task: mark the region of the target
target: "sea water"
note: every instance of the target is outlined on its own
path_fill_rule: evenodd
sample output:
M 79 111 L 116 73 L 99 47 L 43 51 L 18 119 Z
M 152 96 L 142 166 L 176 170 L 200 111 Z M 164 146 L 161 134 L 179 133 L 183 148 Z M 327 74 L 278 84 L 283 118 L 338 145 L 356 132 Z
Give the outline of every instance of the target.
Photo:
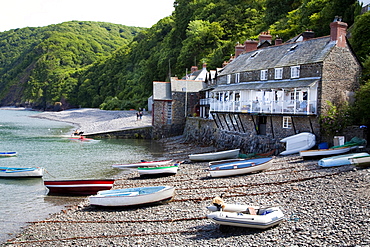
M 0 109 L 0 151 L 15 151 L 19 153 L 16 157 L 0 158 L 0 167 L 43 167 L 46 171 L 43 178 L 15 179 L 8 179 L 0 178 L 0 244 L 18 234 L 28 223 L 46 219 L 50 214 L 57 213 L 68 205 L 81 201 L 84 197 L 48 196 L 48 191 L 44 185 L 42 180 L 70 179 L 115 178 L 127 175 L 124 171 L 112 168 L 112 164 L 137 162 L 141 160 L 153 160 L 162 158 L 162 148 L 158 143 L 148 140 L 103 139 L 84 142 L 68 139 L 76 126 L 62 122 L 53 121 L 30 117 L 38 113 L 33 111 L 19 110 L 6 110 Z

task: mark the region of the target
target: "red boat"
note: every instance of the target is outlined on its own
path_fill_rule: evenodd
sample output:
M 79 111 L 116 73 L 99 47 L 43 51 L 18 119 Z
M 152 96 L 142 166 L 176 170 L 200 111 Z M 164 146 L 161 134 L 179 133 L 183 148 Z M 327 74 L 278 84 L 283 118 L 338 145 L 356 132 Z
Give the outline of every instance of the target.
M 112 188 L 115 180 L 113 179 L 88 179 L 84 180 L 54 180 L 44 181 L 44 184 L 49 190 L 48 194 L 53 195 L 73 195 L 77 196 L 88 195 L 93 195 L 102 190 L 108 190 Z

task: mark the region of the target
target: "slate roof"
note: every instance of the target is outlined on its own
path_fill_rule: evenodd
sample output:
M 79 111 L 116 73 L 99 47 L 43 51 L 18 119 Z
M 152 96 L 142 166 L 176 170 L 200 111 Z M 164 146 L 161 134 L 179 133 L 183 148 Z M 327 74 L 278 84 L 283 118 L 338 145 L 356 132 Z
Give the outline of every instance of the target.
M 280 44 L 282 45 L 271 46 L 264 48 L 241 54 L 225 67 L 223 69 L 218 76 L 223 76 L 229 74 L 247 71 L 261 70 L 271 68 L 278 68 L 282 67 L 322 62 L 336 44 L 336 43 L 330 41 L 330 36 L 324 36 L 326 37 L 315 38 L 300 42 L 288 43 Z
M 228 90 L 228 91 L 241 90 L 256 90 L 273 89 L 271 88 L 278 89 L 283 89 L 281 88 L 288 89 L 299 88 L 310 87 L 312 86 L 320 80 L 320 78 L 312 78 L 306 79 L 308 78 L 304 79 L 299 79 L 277 80 L 265 81 L 263 82 L 259 81 L 234 84 L 219 85 L 218 87 L 213 90 L 213 92 L 223 91 Z

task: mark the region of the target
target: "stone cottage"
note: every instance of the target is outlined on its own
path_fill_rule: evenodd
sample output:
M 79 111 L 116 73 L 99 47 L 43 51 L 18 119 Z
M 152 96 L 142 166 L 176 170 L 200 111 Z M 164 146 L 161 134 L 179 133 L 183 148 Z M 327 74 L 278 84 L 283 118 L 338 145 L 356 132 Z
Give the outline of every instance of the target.
M 199 116 L 200 112 L 199 101 L 199 92 L 206 86 L 204 85 L 205 77 L 208 74 L 205 63 L 202 69 L 198 70 L 197 66 L 193 66 L 190 72 L 184 78 L 180 79 L 176 77 L 171 77 L 171 82 L 153 82 L 153 105 L 152 109 L 153 123 L 152 122 L 153 130 L 153 138 L 159 138 L 180 135 L 182 136 L 187 116 L 195 117 Z
M 214 121 L 222 137 L 217 138 L 224 140 L 223 146 L 233 146 L 237 145 L 243 148 L 244 152 L 263 152 L 279 147 L 279 139 L 302 132 L 310 132 L 316 134 L 318 142 L 323 140 L 320 134 L 319 116 L 328 110 L 328 100 L 334 104 L 353 101 L 354 92 L 359 86 L 359 79 L 361 71 L 361 65 L 346 39 L 347 24 L 337 17 L 330 25 L 331 32 L 329 36 L 315 38 L 313 32 L 309 30 L 284 43 L 279 39 L 274 40 L 276 45 L 272 45 L 272 37 L 268 32 L 260 34 L 259 41 L 249 40 L 235 46 L 235 58 L 218 73 L 216 83 L 202 101 L 209 106 L 209 114 Z

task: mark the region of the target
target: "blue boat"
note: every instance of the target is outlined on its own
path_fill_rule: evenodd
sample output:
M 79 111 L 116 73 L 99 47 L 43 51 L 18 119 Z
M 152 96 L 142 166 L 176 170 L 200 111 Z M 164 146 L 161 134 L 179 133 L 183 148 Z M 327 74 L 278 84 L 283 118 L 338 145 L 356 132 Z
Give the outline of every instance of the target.
M 366 156 L 370 154 L 364 152 L 362 153 L 354 153 L 342 155 L 333 156 L 321 159 L 318 161 L 318 165 L 322 167 L 334 167 L 339 166 L 350 165 L 351 163 L 351 158 L 360 157 Z
M 273 158 L 269 157 L 264 158 L 248 159 L 235 159 L 218 161 L 210 162 L 209 167 L 210 177 L 218 177 L 231 176 L 240 175 L 248 173 L 257 172 L 267 169 L 271 167 Z
M 41 178 L 43 175 L 44 169 L 41 167 L 33 167 L 23 168 L 5 167 L 0 167 L 0 178 Z
M 17 155 L 17 152 L 13 151 L 0 151 L 0 157 L 12 157 Z

